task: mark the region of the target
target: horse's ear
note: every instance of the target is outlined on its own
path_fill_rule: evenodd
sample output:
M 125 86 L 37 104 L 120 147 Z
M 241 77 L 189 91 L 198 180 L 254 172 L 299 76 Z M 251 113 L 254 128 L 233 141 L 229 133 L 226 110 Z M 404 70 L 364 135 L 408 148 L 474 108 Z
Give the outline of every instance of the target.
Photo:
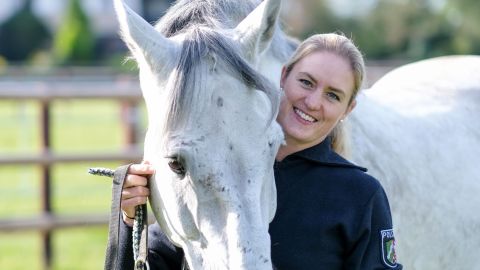
M 170 58 L 173 58 L 175 50 L 175 44 L 160 33 L 151 25 L 131 9 L 121 0 L 114 0 L 114 5 L 120 27 L 120 31 L 123 39 L 138 62 L 143 62 L 143 61 L 151 67 L 158 66 L 159 63 L 169 63 Z
M 235 39 L 240 42 L 244 54 L 249 61 L 254 62 L 263 51 L 268 48 L 273 37 L 277 26 L 277 21 L 281 7 L 281 0 L 265 0 L 256 8 L 242 21 L 238 25 L 235 29 Z

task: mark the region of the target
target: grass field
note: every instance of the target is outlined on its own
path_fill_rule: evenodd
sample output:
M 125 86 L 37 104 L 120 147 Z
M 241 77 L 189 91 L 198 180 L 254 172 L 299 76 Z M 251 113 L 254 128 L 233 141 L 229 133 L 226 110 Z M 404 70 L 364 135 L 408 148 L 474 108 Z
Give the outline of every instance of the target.
M 61 153 L 84 153 L 108 151 L 117 151 L 121 149 L 123 140 L 120 121 L 120 107 L 118 103 L 111 101 L 76 100 L 78 101 L 57 101 L 52 104 L 52 150 Z M 105 213 L 109 211 L 111 182 L 103 178 L 90 176 L 86 172 L 90 166 L 115 167 L 121 164 L 112 162 L 104 163 L 58 164 L 53 167 L 52 180 L 53 208 L 55 213 L 72 215 L 90 213 Z M 102 269 L 104 254 L 107 237 L 107 226 L 60 229 L 53 232 L 53 269 Z M 40 151 L 38 115 L 38 104 L 32 101 L 10 101 L 0 100 L 0 156 L 22 153 L 34 154 Z M 33 165 L 25 166 L 0 166 L 0 219 L 35 216 L 40 213 L 40 190 L 39 168 Z M 20 232 L 0 232 L 0 269 L 42 269 L 40 233 L 33 231 L 24 231 Z

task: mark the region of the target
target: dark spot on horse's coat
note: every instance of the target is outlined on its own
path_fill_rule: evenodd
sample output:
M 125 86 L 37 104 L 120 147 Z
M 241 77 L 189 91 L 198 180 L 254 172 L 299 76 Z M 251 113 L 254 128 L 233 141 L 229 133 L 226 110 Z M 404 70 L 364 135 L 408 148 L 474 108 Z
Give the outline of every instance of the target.
M 249 179 L 247 181 L 249 185 L 251 182 L 251 180 Z
M 262 255 L 261 254 L 259 258 L 264 261 L 263 262 L 263 263 L 267 263 L 269 260 Z
M 269 141 L 271 142 L 268 142 L 269 147 L 272 147 L 273 146 L 273 142 Z
M 229 146 L 230 151 L 231 150 L 233 150 L 233 145 L 231 143 Z
M 205 141 L 205 136 L 201 136 L 199 139 L 196 140 L 202 142 Z
M 181 145 L 188 146 L 195 146 L 196 144 L 195 142 L 191 141 L 183 141 L 182 140 Z
M 218 97 L 217 102 L 217 106 L 219 107 L 223 107 L 224 102 L 222 97 Z

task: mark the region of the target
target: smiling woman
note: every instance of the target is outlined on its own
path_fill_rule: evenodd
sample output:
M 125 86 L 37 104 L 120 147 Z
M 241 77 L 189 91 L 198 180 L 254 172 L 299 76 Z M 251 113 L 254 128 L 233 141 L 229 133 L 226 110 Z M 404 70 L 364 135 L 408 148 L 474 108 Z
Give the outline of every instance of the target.
M 278 205 L 276 215 L 269 228 L 272 244 L 272 260 L 278 269 L 403 269 L 396 261 L 392 221 L 388 200 L 382 186 L 376 179 L 365 173 L 366 169 L 357 166 L 344 159 L 336 152 L 339 146 L 331 144 L 339 139 L 335 130 L 340 128 L 339 123 L 346 118 L 355 107 L 357 94 L 364 78 L 365 69 L 362 56 L 351 40 L 340 34 L 322 34 L 313 36 L 302 42 L 283 69 L 280 84 L 284 90 L 284 94 L 277 119 L 284 132 L 286 143 L 280 147 L 276 157 L 275 172 Z M 385 242 L 391 251 L 388 255 L 383 253 Z M 389 232 L 389 237 L 382 237 L 381 231 Z
M 349 39 L 341 35 L 333 34 L 325 34 L 311 37 L 303 42 L 282 71 L 281 86 L 284 90 L 286 96 L 282 101 L 277 119 L 283 128 L 287 145 L 280 148 L 276 160 L 281 160 L 288 155 L 320 143 L 335 129 L 340 130 L 338 124 L 346 118 L 356 105 L 355 98 L 360 88 L 365 72 L 365 68 L 361 54 Z M 333 132 L 333 148 L 339 152 L 341 136 Z
M 285 97 L 282 101 L 277 121 L 282 125 L 288 147 L 282 147 L 277 155 L 277 160 L 281 160 L 287 155 L 315 145 L 323 141 L 341 119 L 345 118 L 355 106 L 355 101 L 349 102 L 353 94 L 354 89 L 353 82 L 353 76 L 347 61 L 333 53 L 320 51 L 313 53 L 297 62 L 291 70 L 284 69 L 281 84 L 285 92 Z

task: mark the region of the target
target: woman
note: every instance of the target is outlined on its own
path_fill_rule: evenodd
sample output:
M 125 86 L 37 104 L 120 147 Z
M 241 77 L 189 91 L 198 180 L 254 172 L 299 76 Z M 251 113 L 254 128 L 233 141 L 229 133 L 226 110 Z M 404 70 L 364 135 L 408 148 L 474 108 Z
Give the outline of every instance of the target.
M 355 107 L 355 98 L 361 86 L 365 70 L 362 55 L 348 38 L 337 34 L 322 34 L 313 36 L 302 42 L 290 60 L 282 69 L 281 86 L 284 92 L 277 120 L 282 127 L 285 135 L 286 144 L 281 146 L 277 154 L 274 171 L 277 188 L 277 212 L 269 228 L 273 264 L 278 269 L 403 269 L 396 261 L 391 215 L 387 198 L 383 189 L 377 180 L 365 173 L 366 169 L 357 166 L 347 161 L 334 151 L 339 149 L 339 136 L 336 131 L 339 125 Z M 121 198 L 125 224 L 131 226 L 135 205 L 146 203 L 148 193 L 146 176 L 154 172 L 148 163 L 131 166 Z M 170 244 L 155 224 L 152 234 L 155 240 L 150 242 L 150 261 L 152 269 L 179 269 L 182 257 L 181 251 Z

